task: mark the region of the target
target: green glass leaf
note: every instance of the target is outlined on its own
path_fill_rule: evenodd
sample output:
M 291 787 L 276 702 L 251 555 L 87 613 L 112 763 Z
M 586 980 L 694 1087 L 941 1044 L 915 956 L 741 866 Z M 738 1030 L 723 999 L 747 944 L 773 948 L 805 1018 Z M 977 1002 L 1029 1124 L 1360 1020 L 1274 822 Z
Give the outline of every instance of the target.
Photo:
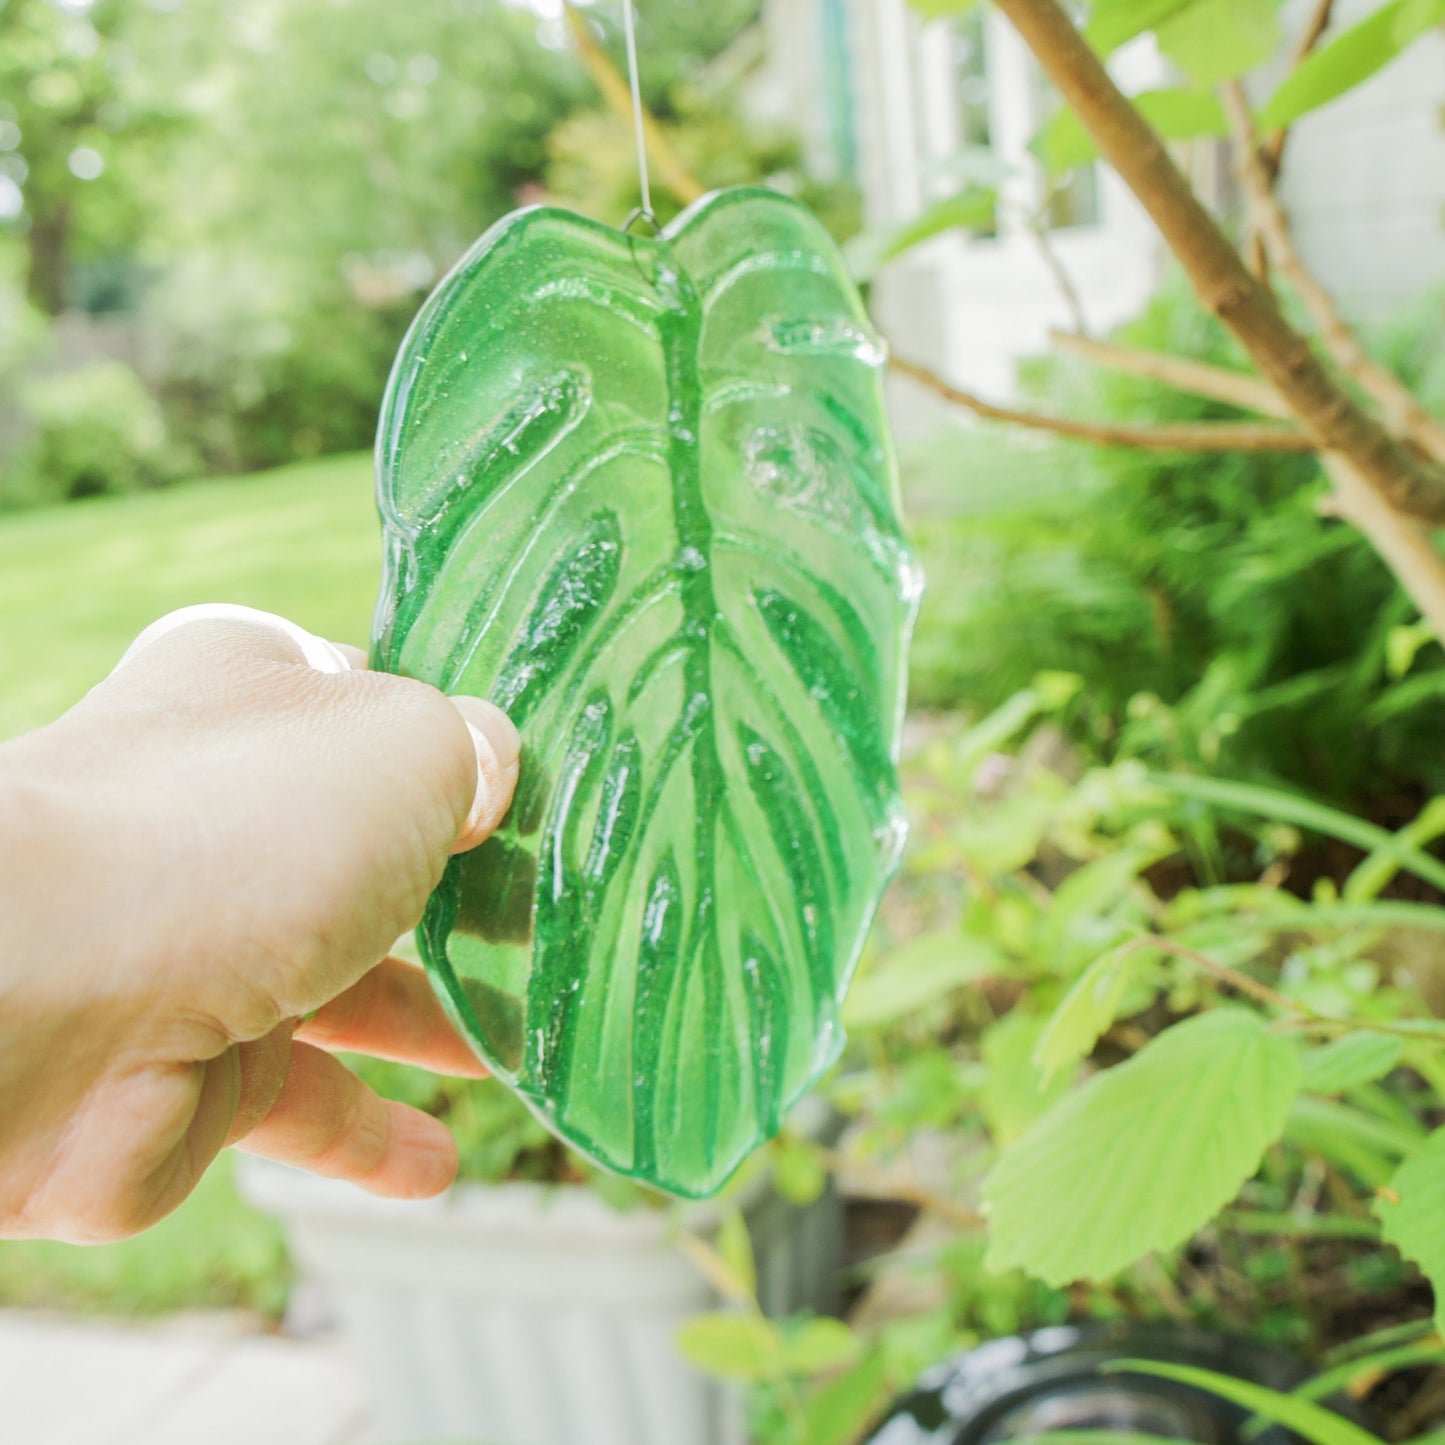
M 990 1221 L 989 1268 L 999 1270 L 1019 1266 L 1056 1287 L 1083 1278 L 1104 1280 L 1146 1253 L 1180 1244 L 1223 1207 L 1255 1171 L 1267 1146 L 1281 1135 L 1300 1080 L 1299 1052 L 1288 1038 L 1268 1032 L 1259 1016 L 1237 1009 L 1219 1009 L 1167 1029 L 1127 1062 L 1095 1075 L 1085 1086 L 1067 1095 L 1004 1152 L 983 1186 Z
M 452 861 L 417 933 L 422 955 L 461 1029 L 554 1130 L 608 1166 L 686 1196 L 712 1193 L 839 1053 L 839 1004 L 904 831 L 894 769 L 906 637 L 919 586 L 897 519 L 896 476 L 880 385 L 881 350 L 832 241 L 806 209 L 771 191 L 735 190 L 703 199 L 656 239 L 631 236 L 552 208 L 514 214 L 485 236 L 429 300 L 402 346 L 383 408 L 377 465 L 388 561 L 373 643 L 376 665 L 499 702 L 518 724 L 524 744 L 517 798 L 500 831 L 479 849 Z
M 1436 1330 L 1445 1330 L 1445 1233 L 1440 1226 L 1445 1214 L 1445 1129 L 1437 1129 L 1405 1160 L 1372 1207 L 1381 1222 L 1383 1238 L 1406 1259 L 1416 1264 L 1429 1282 L 1435 1295 Z

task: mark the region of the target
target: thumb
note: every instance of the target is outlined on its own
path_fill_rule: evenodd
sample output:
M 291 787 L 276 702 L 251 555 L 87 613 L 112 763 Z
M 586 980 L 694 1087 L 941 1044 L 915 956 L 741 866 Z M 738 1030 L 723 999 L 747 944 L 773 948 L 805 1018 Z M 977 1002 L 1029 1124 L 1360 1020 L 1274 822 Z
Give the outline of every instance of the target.
M 450 699 L 465 722 L 476 754 L 478 781 L 475 796 L 452 852 L 461 853 L 478 845 L 496 829 L 510 805 L 518 777 L 521 742 L 517 730 L 505 713 L 492 702 L 461 694 Z
M 260 650 L 240 667 L 243 672 L 263 662 L 290 664 L 286 671 L 344 674 L 367 673 L 363 653 L 317 637 L 284 617 L 237 604 L 201 604 L 176 611 L 151 624 L 136 638 L 117 665 L 116 673 L 128 672 L 145 652 L 146 662 L 186 678 L 192 688 L 207 663 L 233 672 L 240 652 Z M 450 851 L 457 854 L 477 846 L 497 827 L 509 807 L 518 777 L 520 737 L 504 711 L 485 699 L 464 695 L 449 698 L 450 708 L 440 708 L 442 694 L 415 680 L 379 675 L 337 679 L 342 690 L 367 697 L 373 711 L 409 716 L 410 740 L 415 741 L 418 729 L 436 739 L 438 729 L 449 735 L 456 726 L 440 714 L 460 714 L 470 740 L 476 773 L 458 759 L 459 785 L 471 799 Z M 238 644 L 243 638 L 255 642 L 254 650 Z

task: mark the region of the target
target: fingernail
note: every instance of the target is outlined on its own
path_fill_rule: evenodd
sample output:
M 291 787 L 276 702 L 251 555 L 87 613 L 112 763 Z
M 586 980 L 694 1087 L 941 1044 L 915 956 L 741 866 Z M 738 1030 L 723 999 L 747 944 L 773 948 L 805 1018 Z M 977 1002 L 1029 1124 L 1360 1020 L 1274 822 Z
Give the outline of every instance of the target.
M 517 779 L 521 740 L 516 728 L 501 709 L 486 700 L 468 696 L 456 696 L 451 699 L 466 723 L 473 740 L 478 766 L 477 792 L 463 828 L 453 847 L 453 853 L 466 851 L 480 843 L 501 821 L 510 805 Z
M 506 769 L 516 762 L 520 754 L 521 742 L 518 731 L 507 715 L 496 705 L 484 699 L 464 695 L 452 697 L 452 701 L 474 734 L 479 733 L 491 749 L 499 767 Z

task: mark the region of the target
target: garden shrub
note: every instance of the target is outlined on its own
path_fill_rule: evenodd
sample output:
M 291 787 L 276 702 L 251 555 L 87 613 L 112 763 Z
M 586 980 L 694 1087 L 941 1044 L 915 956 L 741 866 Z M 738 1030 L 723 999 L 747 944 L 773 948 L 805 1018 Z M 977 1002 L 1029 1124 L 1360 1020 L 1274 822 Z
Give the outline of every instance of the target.
M 1070 669 L 1085 681 L 1067 721 L 1074 737 L 1102 759 L 1133 752 L 1156 762 L 1277 781 L 1404 818 L 1425 794 L 1445 789 L 1445 756 L 1437 746 L 1439 701 L 1445 693 L 1445 655 L 1414 627 L 1415 610 L 1363 536 L 1320 508 L 1328 489 L 1313 457 L 1273 453 L 1165 454 L 1087 447 L 997 427 L 950 435 L 946 451 L 915 458 L 911 488 L 924 511 L 916 529 L 931 588 L 920 623 L 914 673 L 915 703 L 995 707 L 1041 669 Z M 1230 408 L 1067 359 L 1051 357 L 1023 369 L 1025 403 L 1044 411 L 1139 424 L 1235 416 Z M 1118 338 L 1128 344 L 1234 366 L 1241 360 L 1232 342 L 1177 286 L 1170 286 Z M 1438 320 L 1423 306 L 1382 336 L 1380 350 L 1431 404 L 1445 398 Z
M 21 387 L 21 405 L 30 432 L 0 478 L 0 507 L 15 508 L 132 492 L 175 480 L 187 470 L 185 452 L 170 440 L 161 407 L 132 369 L 119 361 L 97 361 L 72 370 L 38 378 Z

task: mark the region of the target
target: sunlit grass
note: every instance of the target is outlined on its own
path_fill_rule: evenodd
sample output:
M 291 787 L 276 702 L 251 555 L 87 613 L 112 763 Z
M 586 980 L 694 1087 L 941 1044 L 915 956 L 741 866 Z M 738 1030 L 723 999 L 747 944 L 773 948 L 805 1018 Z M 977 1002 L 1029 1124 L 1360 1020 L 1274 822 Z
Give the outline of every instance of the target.
M 198 601 L 233 601 L 281 613 L 323 636 L 364 644 L 377 588 L 380 552 L 369 457 L 357 454 L 286 468 L 250 477 L 203 481 L 133 497 L 102 500 L 0 518 L 0 738 L 50 721 L 105 676 L 139 629 L 164 612 Z

